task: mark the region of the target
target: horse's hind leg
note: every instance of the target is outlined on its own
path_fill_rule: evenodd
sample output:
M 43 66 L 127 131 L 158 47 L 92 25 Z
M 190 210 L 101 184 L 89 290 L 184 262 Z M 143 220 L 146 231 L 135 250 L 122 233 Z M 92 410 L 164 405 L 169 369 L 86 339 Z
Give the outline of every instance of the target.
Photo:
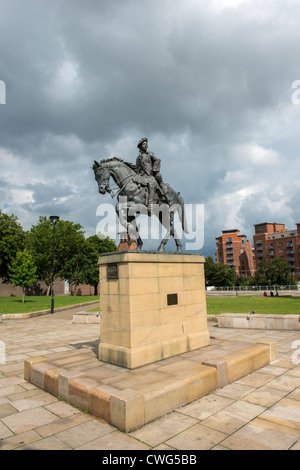
M 177 250 L 177 252 L 181 252 L 182 250 L 182 245 L 179 239 L 175 230 L 174 231 L 174 236 L 169 230 L 168 232 L 163 239 L 160 244 L 158 250 L 158 252 L 164 252 L 165 250 L 165 246 L 171 237 L 172 235 L 174 239 L 176 244 Z
M 169 230 L 161 242 L 157 251 L 160 252 L 164 252 L 165 250 L 165 246 L 169 240 L 170 238 L 170 232 Z
M 169 229 L 167 233 L 161 242 L 159 247 L 158 250 L 160 252 L 164 252 L 165 250 L 165 246 L 171 237 L 171 235 L 174 239 L 176 244 L 177 249 L 177 253 L 182 251 L 182 246 L 174 226 L 174 214 L 173 210 L 170 214 L 169 225 Z
M 177 250 L 177 252 L 181 252 L 182 250 L 182 245 L 178 237 L 176 230 L 174 228 L 174 234 L 173 236 L 176 244 Z
M 158 251 L 159 252 L 164 252 L 165 250 L 165 246 L 169 240 L 172 235 L 174 238 L 174 213 L 172 212 L 170 212 L 170 216 L 168 222 L 168 226 L 166 227 L 167 224 L 166 223 L 164 224 L 167 229 L 167 232 L 165 236 L 162 240 L 159 246 Z M 160 215 L 160 222 L 163 223 L 161 213 Z

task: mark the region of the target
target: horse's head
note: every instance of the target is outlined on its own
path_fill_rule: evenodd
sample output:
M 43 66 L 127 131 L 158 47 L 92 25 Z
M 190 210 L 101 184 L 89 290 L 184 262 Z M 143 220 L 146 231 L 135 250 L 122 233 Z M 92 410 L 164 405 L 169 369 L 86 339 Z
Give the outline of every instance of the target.
M 95 161 L 94 162 L 92 169 L 93 169 L 95 174 L 95 178 L 98 184 L 99 193 L 104 194 L 107 192 L 110 192 L 109 182 L 110 178 L 110 173 L 109 168 L 105 167 L 99 163 Z

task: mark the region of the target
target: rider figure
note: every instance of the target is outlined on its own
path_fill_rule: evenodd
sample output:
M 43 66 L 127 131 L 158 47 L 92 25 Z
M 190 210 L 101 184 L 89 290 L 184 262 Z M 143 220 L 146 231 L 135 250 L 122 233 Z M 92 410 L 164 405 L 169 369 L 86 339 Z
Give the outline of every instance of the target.
M 142 176 L 143 184 L 147 185 L 148 191 L 148 197 L 147 206 L 149 214 L 151 214 L 153 205 L 156 199 L 156 189 L 158 188 L 166 198 L 168 203 L 169 203 L 168 199 L 163 188 L 161 187 L 162 179 L 160 172 L 160 168 L 161 160 L 152 153 L 147 151 L 148 147 L 148 139 L 145 137 L 139 141 L 137 147 L 140 151 L 138 156 L 136 160 L 136 169 L 138 174 Z

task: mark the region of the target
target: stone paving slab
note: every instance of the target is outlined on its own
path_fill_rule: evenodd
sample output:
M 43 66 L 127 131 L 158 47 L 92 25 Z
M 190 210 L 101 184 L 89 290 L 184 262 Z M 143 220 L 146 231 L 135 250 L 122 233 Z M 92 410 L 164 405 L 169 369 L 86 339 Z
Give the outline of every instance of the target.
M 47 355 L 78 352 L 89 347 L 91 361 L 85 365 L 95 375 L 95 345 L 99 339 L 99 325 L 80 325 L 72 323 L 73 311 L 24 320 L 2 322 L 0 326 L 0 339 L 6 343 L 7 364 L 0 364 L 0 422 L 0 450 L 27 449 L 57 449 L 132 450 L 145 450 L 154 449 L 167 451 L 213 449 L 217 450 L 240 449 L 279 449 L 300 450 L 300 432 L 297 427 L 300 391 L 299 365 L 293 363 L 292 356 L 295 351 L 292 346 L 293 342 L 299 339 L 299 332 L 272 330 L 245 330 L 217 328 L 212 321 L 209 325 L 212 346 L 217 353 L 221 344 L 246 342 L 245 347 L 262 339 L 277 342 L 277 360 L 185 406 L 180 406 L 173 411 L 143 426 L 135 431 L 124 433 L 102 419 L 96 418 L 40 389 L 24 379 L 24 355 L 29 359 L 41 356 L 43 350 L 47 350 Z M 231 433 L 229 427 L 224 427 L 226 411 L 229 415 L 247 423 Z M 96 430 L 87 428 L 87 440 L 81 438 L 83 426 L 90 422 L 96 422 L 102 425 Z M 114 376 L 109 372 L 118 370 L 115 366 L 105 365 L 106 378 Z M 22 404 L 22 412 L 15 408 L 14 403 Z M 26 408 L 35 401 L 36 408 Z M 80 372 L 87 369 L 80 364 Z
M 275 404 L 263 413 L 262 413 L 261 417 L 265 420 L 288 427 L 295 429 L 300 431 L 300 402 L 291 398 L 287 397 L 279 401 L 281 402 Z
M 299 444 L 299 432 L 289 427 L 282 426 L 276 423 L 267 421 L 261 418 L 257 418 L 230 436 L 223 440 L 222 445 L 233 450 L 288 450 L 296 444 Z

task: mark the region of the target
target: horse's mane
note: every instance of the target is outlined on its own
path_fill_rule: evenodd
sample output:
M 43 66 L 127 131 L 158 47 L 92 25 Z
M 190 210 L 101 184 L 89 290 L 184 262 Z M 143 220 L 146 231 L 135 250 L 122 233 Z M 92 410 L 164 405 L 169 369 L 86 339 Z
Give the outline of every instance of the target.
M 129 162 L 127 162 L 120 158 L 116 157 L 111 157 L 113 158 L 104 159 L 99 162 L 99 165 L 103 163 L 106 163 L 112 161 L 118 161 L 125 164 L 126 165 L 130 168 L 136 171 L 136 165 L 133 164 Z

